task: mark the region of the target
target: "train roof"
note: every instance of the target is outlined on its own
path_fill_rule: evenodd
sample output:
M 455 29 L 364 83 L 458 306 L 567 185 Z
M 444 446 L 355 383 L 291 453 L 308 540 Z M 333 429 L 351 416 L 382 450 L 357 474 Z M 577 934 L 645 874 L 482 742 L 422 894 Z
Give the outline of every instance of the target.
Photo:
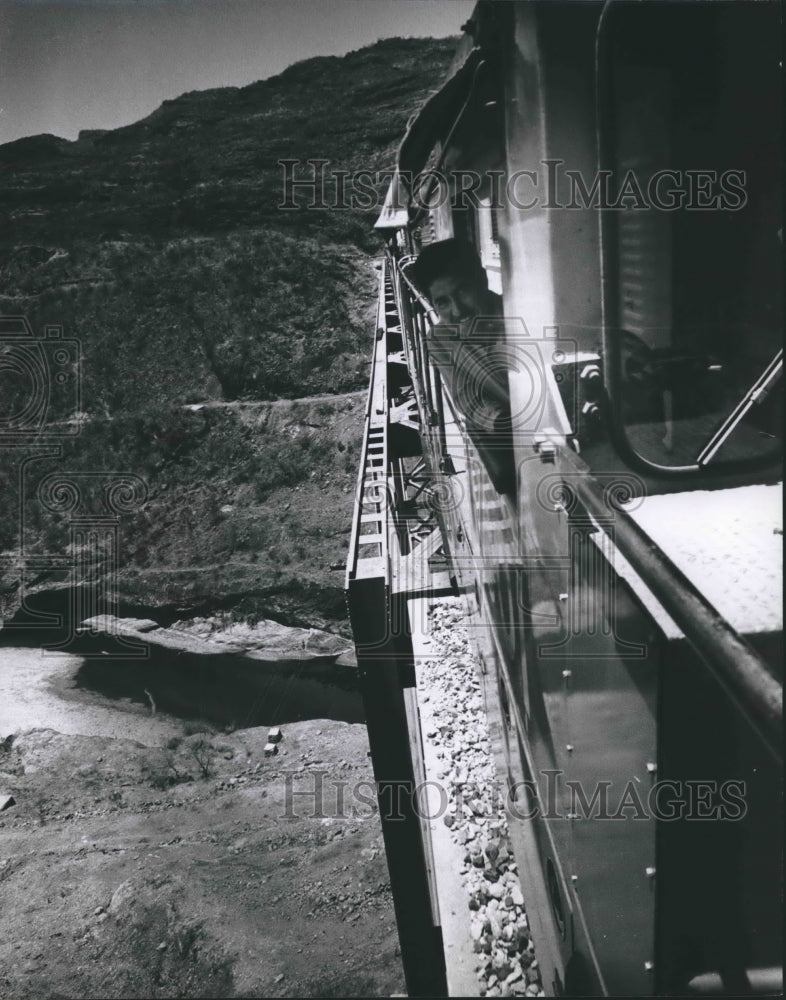
M 436 143 L 449 135 L 470 94 L 474 77 L 482 60 L 480 47 L 474 44 L 473 37 L 475 33 L 472 26 L 478 14 L 479 4 L 472 18 L 464 27 L 466 32 L 458 48 L 447 77 L 440 89 L 430 96 L 410 120 L 397 154 L 395 171 L 388 189 L 382 210 L 375 224 L 376 229 L 391 230 L 402 228 L 408 223 L 412 192 L 411 181 L 423 170 Z

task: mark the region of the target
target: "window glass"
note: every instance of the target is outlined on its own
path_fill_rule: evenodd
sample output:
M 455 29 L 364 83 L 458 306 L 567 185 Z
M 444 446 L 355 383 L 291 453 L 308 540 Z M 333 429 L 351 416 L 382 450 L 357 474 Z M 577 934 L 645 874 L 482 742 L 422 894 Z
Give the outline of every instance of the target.
M 601 129 L 607 167 L 612 173 L 606 219 L 608 277 L 606 315 L 619 354 L 615 406 L 629 443 L 642 458 L 657 465 L 677 467 L 767 456 L 777 450 L 781 435 L 781 383 L 776 370 L 782 323 L 780 161 L 780 35 L 776 4 L 681 3 L 669 5 L 618 5 L 608 18 L 602 74 Z M 744 403 L 753 393 L 758 401 L 748 409 Z

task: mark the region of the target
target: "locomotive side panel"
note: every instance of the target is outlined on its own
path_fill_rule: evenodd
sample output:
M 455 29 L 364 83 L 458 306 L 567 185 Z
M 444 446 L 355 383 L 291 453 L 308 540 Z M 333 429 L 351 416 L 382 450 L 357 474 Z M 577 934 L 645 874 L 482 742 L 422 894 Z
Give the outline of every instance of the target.
M 768 568 L 775 528 L 749 533 L 764 515 L 760 499 L 780 477 L 775 426 L 778 355 L 773 356 L 781 289 L 772 269 L 773 209 L 779 202 L 769 137 L 746 119 L 739 100 L 759 102 L 771 122 L 778 100 L 768 92 L 776 73 L 772 4 L 480 3 L 468 29 L 472 37 L 443 102 L 451 114 L 437 123 L 432 110 L 412 128 L 422 153 L 449 185 L 428 216 L 411 205 L 411 231 L 392 251 L 457 235 L 475 245 L 492 289 L 501 292 L 505 316 L 484 317 L 501 333 L 512 420 L 510 434 L 480 438 L 428 357 L 433 309 L 402 307 L 409 356 L 429 405 L 419 405 L 425 468 L 449 502 L 439 515 L 449 572 L 478 604 L 477 631 L 488 709 L 508 785 L 511 834 L 529 895 L 527 904 L 546 990 L 559 995 L 619 995 L 776 989 L 780 805 L 775 799 L 780 767 L 770 756 L 778 720 L 774 665 L 783 630 L 777 614 L 741 614 L 742 598 L 760 549 Z M 675 212 L 640 201 L 665 192 L 652 182 L 661 168 L 674 167 L 681 183 L 700 184 L 694 166 L 719 172 L 738 155 L 752 185 L 747 213 Z M 744 468 L 678 467 L 683 449 L 711 443 L 721 419 L 730 429 L 714 450 L 753 458 Z M 395 272 L 399 299 L 415 301 L 404 257 Z M 728 404 L 749 390 L 751 415 L 727 421 Z M 759 604 L 775 605 L 770 569 L 766 584 L 756 585 Z M 653 443 L 662 468 L 636 452 Z M 623 184 L 627 200 L 609 208 Z M 765 379 L 750 381 L 769 358 Z

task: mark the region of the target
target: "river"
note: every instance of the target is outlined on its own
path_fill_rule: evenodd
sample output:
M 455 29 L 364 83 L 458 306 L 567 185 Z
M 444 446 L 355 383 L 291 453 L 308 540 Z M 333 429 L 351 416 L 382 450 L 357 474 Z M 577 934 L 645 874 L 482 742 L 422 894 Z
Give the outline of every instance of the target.
M 151 647 L 146 658 L 124 659 L 101 651 L 89 656 L 44 650 L 41 646 L 14 646 L 0 644 L 0 738 L 32 728 L 47 728 L 66 734 L 114 736 L 133 739 L 147 745 L 158 745 L 172 735 L 182 734 L 184 721 L 201 722 L 231 729 L 280 724 L 311 719 L 333 719 L 352 723 L 365 721 L 353 670 L 337 667 L 332 656 L 315 656 L 307 660 L 297 660 L 283 652 L 280 660 L 260 660 L 227 652 L 211 656 Z

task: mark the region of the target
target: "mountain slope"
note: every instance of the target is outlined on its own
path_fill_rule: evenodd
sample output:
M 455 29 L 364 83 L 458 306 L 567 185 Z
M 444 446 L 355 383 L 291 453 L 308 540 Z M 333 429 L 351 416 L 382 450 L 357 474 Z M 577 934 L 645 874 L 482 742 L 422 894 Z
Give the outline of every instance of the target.
M 389 170 L 407 119 L 444 75 L 456 45 L 453 39 L 388 39 L 345 56 L 306 60 L 274 78 L 248 86 L 190 93 L 166 103 L 140 122 L 109 132 L 87 132 L 73 143 L 50 136 L 23 138 L 0 148 L 0 315 L 26 317 L 38 338 L 47 324 L 61 327 L 80 359 L 82 429 L 56 459 L 29 463 L 25 482 L 18 486 L 23 449 L 0 453 L 0 488 L 7 500 L 0 524 L 0 562 L 6 611 L 19 605 L 20 513 L 25 512 L 27 555 L 74 557 L 67 517 L 42 508 L 36 491 L 44 476 L 53 472 L 134 474 L 145 482 L 148 500 L 121 521 L 120 595 L 149 605 L 214 600 L 311 584 L 338 590 L 329 565 L 344 562 L 358 452 L 362 403 L 371 346 L 377 277 L 369 259 L 381 246 L 372 228 L 376 210 L 279 208 L 284 199 L 282 159 L 328 161 L 325 171 Z M 192 413 L 183 406 L 309 397 L 322 393 L 351 395 L 290 412 L 274 433 L 257 433 L 236 409 Z M 12 423 L 31 391 L 30 376 L 0 364 L 0 418 Z M 73 390 L 58 390 L 51 379 L 46 421 L 68 421 L 77 405 Z M 38 576 L 44 589 L 65 575 L 42 572 Z
M 364 259 L 380 245 L 372 227 L 377 212 L 335 209 L 284 211 L 284 160 L 327 160 L 326 172 L 389 169 L 408 117 L 442 75 L 455 45 L 452 40 L 390 39 L 342 57 L 316 58 L 294 65 L 277 77 L 248 86 L 191 93 L 167 102 L 144 120 L 108 133 L 84 133 L 73 144 L 50 136 L 29 137 L 0 147 L 0 259 L 3 313 L 24 313 L 36 329 L 53 322 L 82 341 L 85 361 L 84 406 L 88 413 L 125 406 L 124 388 L 136 399 L 179 402 L 186 398 L 268 398 L 363 387 L 372 282 Z M 110 345 L 121 350 L 110 373 L 102 359 Z M 174 379 L 165 361 L 174 355 L 179 361 Z M 260 380 L 260 371 L 273 365 L 272 377 Z

